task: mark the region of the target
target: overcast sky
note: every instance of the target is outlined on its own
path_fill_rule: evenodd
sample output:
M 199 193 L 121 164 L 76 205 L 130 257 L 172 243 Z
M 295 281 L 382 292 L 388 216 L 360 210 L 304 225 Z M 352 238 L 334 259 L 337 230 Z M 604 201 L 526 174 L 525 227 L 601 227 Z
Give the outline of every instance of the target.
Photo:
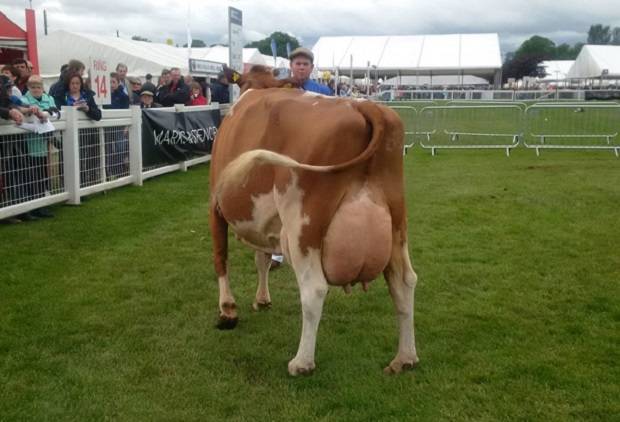
M 311 47 L 320 36 L 349 35 L 410 35 L 464 33 L 499 33 L 502 54 L 513 50 L 533 34 L 548 37 L 558 44 L 586 41 L 589 25 L 597 23 L 620 27 L 620 0 L 435 0 L 431 1 L 401 0 L 311 0 L 264 1 L 252 0 L 93 0 L 32 0 L 32 7 L 36 10 L 39 33 L 43 33 L 43 9 L 47 10 L 49 31 L 61 29 L 105 35 L 115 35 L 118 29 L 121 37 L 129 38 L 137 34 L 156 42 L 164 42 L 168 37 L 181 45 L 186 42 L 186 28 L 189 16 L 192 39 L 203 39 L 208 44 L 227 41 L 227 6 L 233 6 L 243 11 L 244 34 L 247 42 L 263 38 L 275 31 L 287 32 L 297 37 L 303 45 Z M 0 10 L 20 26 L 24 26 L 24 7 L 30 3 L 26 0 L 0 0 Z

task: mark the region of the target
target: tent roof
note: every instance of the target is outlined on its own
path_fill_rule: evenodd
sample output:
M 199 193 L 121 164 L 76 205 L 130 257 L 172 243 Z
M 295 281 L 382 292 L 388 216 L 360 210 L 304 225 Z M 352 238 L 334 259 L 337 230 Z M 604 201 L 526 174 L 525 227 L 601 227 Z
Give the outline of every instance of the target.
M 20 27 L 8 18 L 5 14 L 0 11 L 0 48 L 17 49 L 22 49 L 26 48 L 27 42 L 27 33 Z
M 620 46 L 608 45 L 584 45 L 575 62 L 568 72 L 568 78 L 598 78 L 602 76 L 605 78 L 616 78 L 620 79 Z M 601 74 L 607 69 L 607 75 Z
M 568 73 L 570 69 L 575 62 L 575 60 L 558 60 L 554 61 L 544 61 L 540 63 L 541 67 L 545 68 L 546 75 L 544 78 L 540 78 L 541 81 L 555 81 L 562 80 L 566 79 Z
M 431 76 L 414 76 L 410 75 L 408 76 L 401 76 L 400 81 L 400 86 L 414 86 L 429 85 L 438 86 L 461 85 L 461 80 L 459 75 L 447 75 L 433 76 L 431 81 Z M 483 78 L 469 75 L 464 75 L 462 85 L 490 85 L 489 81 Z M 398 77 L 394 77 L 385 80 L 381 85 L 387 85 L 394 86 L 398 85 Z
M 90 57 L 98 57 L 105 58 L 111 72 L 118 62 L 128 65 L 128 74 L 132 76 L 142 76 L 148 73 L 159 74 L 163 68 L 179 67 L 184 74 L 189 71 L 188 66 L 187 48 L 177 48 L 166 44 L 129 40 L 121 38 L 63 31 L 57 31 L 38 39 L 41 74 L 45 76 L 58 75 L 61 65 L 72 59 L 77 59 L 87 64 Z M 224 63 L 228 63 L 228 47 L 217 46 L 209 48 L 191 48 L 191 58 Z M 260 64 L 265 64 L 261 54 L 257 49 L 243 49 L 243 63 Z
M 352 67 L 356 75 L 365 72 L 369 62 L 371 67 L 376 65 L 378 73 L 425 74 L 454 74 L 463 71 L 464 73 L 485 76 L 491 75 L 502 66 L 498 34 L 451 34 L 447 35 L 383 36 L 352 36 L 320 37 L 312 50 L 315 57 L 315 66 L 320 69 L 330 69 L 339 68 L 344 73 Z

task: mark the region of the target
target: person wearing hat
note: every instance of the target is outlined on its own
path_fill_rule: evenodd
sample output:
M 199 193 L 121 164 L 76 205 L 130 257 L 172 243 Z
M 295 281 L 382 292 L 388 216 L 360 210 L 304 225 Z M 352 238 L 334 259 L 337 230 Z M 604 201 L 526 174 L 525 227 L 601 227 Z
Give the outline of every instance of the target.
M 289 56 L 291 73 L 292 78 L 298 81 L 303 90 L 326 95 L 332 95 L 331 90 L 326 86 L 322 85 L 317 82 L 310 79 L 310 76 L 314 67 L 313 63 L 314 57 L 313 53 L 308 48 L 300 47 L 292 51 Z
M 153 93 L 155 93 L 157 89 L 157 88 L 152 82 L 152 74 L 148 72 L 145 76 L 145 80 L 146 80 L 144 84 L 142 84 L 142 91 L 147 90 Z
M 229 89 L 229 85 L 228 80 L 224 72 L 220 72 L 217 77 L 217 81 L 213 82 L 211 85 L 211 102 L 216 102 L 220 104 L 226 104 L 230 102 Z
M 142 90 L 140 94 L 140 106 L 142 109 L 147 108 L 157 108 L 162 107 L 161 104 L 154 102 L 154 94 L 152 91 L 148 90 Z

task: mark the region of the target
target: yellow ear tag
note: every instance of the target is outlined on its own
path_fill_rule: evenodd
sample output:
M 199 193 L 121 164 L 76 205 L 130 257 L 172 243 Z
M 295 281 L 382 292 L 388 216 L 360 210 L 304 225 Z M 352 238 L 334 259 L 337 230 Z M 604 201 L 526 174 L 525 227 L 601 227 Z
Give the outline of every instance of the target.
M 234 72 L 232 77 L 233 81 L 233 82 L 237 82 L 239 79 L 241 75 L 239 73 L 235 72 Z

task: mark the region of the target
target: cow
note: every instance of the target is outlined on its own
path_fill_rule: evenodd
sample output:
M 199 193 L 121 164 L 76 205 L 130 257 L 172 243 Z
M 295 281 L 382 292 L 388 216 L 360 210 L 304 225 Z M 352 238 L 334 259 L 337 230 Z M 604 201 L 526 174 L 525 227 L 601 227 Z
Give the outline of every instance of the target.
M 328 286 L 341 286 L 347 291 L 358 282 L 366 289 L 369 283 L 383 272 L 395 307 L 399 329 L 398 352 L 384 372 L 397 373 L 418 363 L 413 327 L 414 291 L 417 279 L 409 257 L 402 157 L 404 133 L 402 122 L 396 113 L 386 107 L 367 100 L 355 100 L 323 96 L 295 88 L 294 81 L 276 80 L 265 68 L 253 68 L 246 75 L 228 71 L 230 80 L 241 87 L 241 96 L 224 118 L 216 136 L 211 158 L 209 219 L 213 240 L 214 264 L 219 286 L 219 310 L 218 329 L 233 329 L 238 323 L 237 306 L 227 277 L 228 226 L 240 241 L 255 250 L 255 262 L 258 273 L 258 285 L 253 307 L 257 310 L 271 307 L 268 279 L 272 253 L 283 254 L 295 273 L 300 293 L 303 320 L 301 338 L 296 356 L 288 364 L 288 371 L 293 376 L 312 372 L 315 368 L 316 335 Z

